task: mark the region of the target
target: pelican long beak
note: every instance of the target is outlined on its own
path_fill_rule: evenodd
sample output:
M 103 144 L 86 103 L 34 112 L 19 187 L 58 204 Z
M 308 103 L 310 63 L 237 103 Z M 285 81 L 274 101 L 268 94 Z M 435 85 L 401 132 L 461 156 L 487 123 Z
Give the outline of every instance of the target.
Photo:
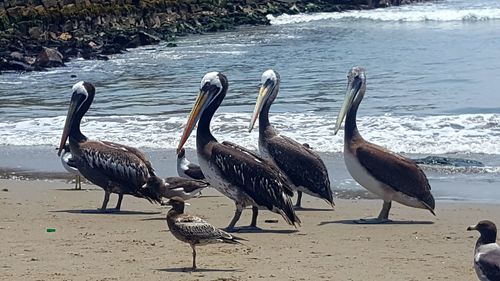
M 473 226 L 469 226 L 467 229 L 467 231 L 477 230 L 477 226 L 475 225 L 471 225 Z
M 60 143 L 58 150 L 58 156 L 60 156 L 63 149 L 69 136 L 70 131 L 73 124 L 75 112 L 76 112 L 79 104 L 78 95 L 73 94 L 71 100 L 68 111 L 63 131 L 61 138 Z
M 265 99 L 268 94 L 271 90 L 272 89 L 269 85 L 267 86 L 261 86 L 259 92 L 252 117 L 249 126 L 249 132 L 251 132 L 254 127 L 256 121 L 264 104 Z
M 177 149 L 177 154 L 181 150 L 191 134 L 201 115 L 208 103 L 208 96 L 206 92 L 200 90 L 199 94 L 195 103 L 191 111 L 187 122 Z
M 353 82 L 349 82 L 346 92 L 343 104 L 339 112 L 335 126 L 334 131 L 334 135 L 336 135 L 339 130 L 344 119 L 351 106 L 354 99 L 361 87 L 361 83 L 359 81 L 355 80 Z

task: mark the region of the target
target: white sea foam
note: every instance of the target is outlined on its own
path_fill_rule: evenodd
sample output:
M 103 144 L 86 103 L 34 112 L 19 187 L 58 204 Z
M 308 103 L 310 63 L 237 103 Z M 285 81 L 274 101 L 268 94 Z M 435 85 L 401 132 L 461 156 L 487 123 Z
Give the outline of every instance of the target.
M 419 116 L 371 116 L 359 117 L 358 126 L 365 139 L 384 146 L 395 152 L 424 154 L 471 153 L 500 154 L 500 114 L 464 114 L 462 115 L 417 117 Z M 101 139 L 141 147 L 172 149 L 176 148 L 187 118 L 183 115 L 172 115 L 163 117 L 137 116 L 85 117 L 82 123 L 82 131 L 93 139 Z M 271 121 L 280 132 L 302 143 L 307 143 L 317 150 L 323 152 L 341 152 L 343 148 L 343 140 L 342 133 L 336 136 L 333 135 L 334 117 L 312 113 L 293 114 L 289 113 L 273 114 Z M 58 145 L 65 117 L 27 119 L 15 122 L 0 122 L 0 145 Z M 258 129 L 248 134 L 247 129 L 251 114 L 233 113 L 221 113 L 216 115 L 212 123 L 213 134 L 220 140 L 229 140 L 253 149 L 257 148 Z M 187 143 L 188 147 L 194 148 L 195 131 Z
M 463 7 L 459 5 L 454 6 L 446 3 L 435 3 L 437 4 L 414 5 L 394 7 L 381 9 L 367 10 L 358 10 L 342 12 L 301 14 L 293 15 L 284 15 L 276 17 L 268 14 L 268 18 L 273 25 L 281 25 L 315 21 L 326 20 L 364 20 L 383 21 L 406 22 L 439 21 L 439 22 L 458 21 L 473 21 L 496 20 L 500 19 L 500 7 L 493 7 L 482 5 Z

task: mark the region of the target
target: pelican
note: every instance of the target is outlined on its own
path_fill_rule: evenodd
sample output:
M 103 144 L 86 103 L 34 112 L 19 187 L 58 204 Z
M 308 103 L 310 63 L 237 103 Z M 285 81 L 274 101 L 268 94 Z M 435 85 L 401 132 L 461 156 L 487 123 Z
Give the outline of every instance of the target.
M 201 180 L 206 179 L 205 178 L 199 166 L 190 162 L 185 156 L 185 149 L 183 148 L 181 149 L 180 149 L 177 155 L 177 171 L 179 176 L 185 178 L 199 180 Z
M 239 219 L 245 206 L 252 206 L 253 213 L 250 228 L 256 228 L 256 221 L 259 207 L 281 214 L 288 223 L 295 226 L 301 223 L 295 213 L 290 198 L 293 194 L 284 176 L 276 167 L 259 156 L 238 145 L 228 142 L 219 143 L 210 132 L 210 125 L 211 119 L 225 97 L 228 87 L 228 82 L 226 76 L 217 72 L 209 72 L 202 79 L 198 97 L 192 109 L 178 147 L 177 151 L 181 150 L 189 137 L 194 127 L 198 123 L 196 138 L 197 153 L 201 169 L 209 184 L 220 192 L 234 201 L 236 206 L 236 210 L 233 218 L 226 229 L 228 231 L 235 231 L 234 226 Z
M 497 231 L 496 226 L 493 222 L 487 220 L 483 220 L 476 225 L 467 227 L 467 231 L 476 230 L 480 232 L 480 236 L 475 245 L 474 260 L 474 267 L 478 278 L 482 281 L 496 281 L 500 280 L 500 247 L 496 242 Z
M 270 123 L 268 118 L 271 105 L 276 98 L 279 92 L 280 82 L 280 76 L 277 71 L 267 70 L 262 74 L 260 90 L 252 117 L 249 126 L 250 133 L 254 127 L 257 117 L 259 117 L 259 149 L 261 156 L 273 162 L 287 177 L 292 184 L 292 188 L 298 192 L 298 198 L 295 207 L 301 209 L 301 204 L 302 192 L 325 200 L 332 206 L 334 206 L 333 197 L 327 170 L 321 158 L 310 148 L 308 144 L 301 144 L 288 137 L 279 135 Z
M 63 148 L 63 152 L 60 156 L 61 162 L 64 168 L 70 173 L 75 175 L 75 190 L 81 190 L 81 174 L 76 167 L 73 166 L 74 164 L 72 160 L 72 155 L 70 151 L 69 144 L 65 144 Z
M 90 83 L 81 81 L 72 87 L 72 95 L 60 143 L 58 154 L 60 156 L 68 137 L 74 165 L 86 179 L 104 189 L 105 195 L 100 211 L 105 212 L 120 211 L 124 193 L 149 200 L 147 201 L 161 203 L 160 192 L 163 181 L 155 175 L 154 170 L 144 154 L 135 148 L 120 144 L 104 141 L 97 141 L 89 140 L 80 130 L 81 119 L 88 110 L 95 96 L 95 87 Z M 118 200 L 115 209 L 106 209 L 111 193 L 118 193 Z
M 237 240 L 244 240 L 244 239 L 230 235 L 230 234 L 222 230 L 216 228 L 204 220 L 196 216 L 185 214 L 184 211 L 185 203 L 179 198 L 174 197 L 167 203 L 173 207 L 167 214 L 166 220 L 169 229 L 173 236 L 183 242 L 190 244 L 192 251 L 192 271 L 196 270 L 196 246 L 200 246 L 217 243 L 242 244 Z
M 426 176 L 419 166 L 413 161 L 363 139 L 357 128 L 356 121 L 356 116 L 359 105 L 363 98 L 366 90 L 366 79 L 364 69 L 359 67 L 354 67 L 349 71 L 347 89 L 344 102 L 340 110 L 334 130 L 334 135 L 339 131 L 342 121 L 346 117 L 344 132 L 344 158 L 347 169 L 353 178 L 361 185 L 384 200 L 383 207 L 378 217 L 374 219 L 362 219 L 354 222 L 361 223 L 380 223 L 391 222 L 388 218 L 392 200 L 408 206 L 418 208 L 427 209 L 434 215 L 435 202 L 431 192 L 431 188 Z
M 171 194 L 174 194 L 183 200 L 186 201 L 194 197 L 199 197 L 201 190 L 209 186 L 208 182 L 201 180 L 193 180 L 180 177 L 168 177 L 164 179 L 164 188 L 161 189 L 162 197 L 168 198 L 172 196 Z

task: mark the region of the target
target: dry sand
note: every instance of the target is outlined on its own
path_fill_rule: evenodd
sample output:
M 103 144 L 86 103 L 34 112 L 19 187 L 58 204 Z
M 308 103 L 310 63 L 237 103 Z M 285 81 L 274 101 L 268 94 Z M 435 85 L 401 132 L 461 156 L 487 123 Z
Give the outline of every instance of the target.
M 122 214 L 103 214 L 82 212 L 82 210 L 93 210 L 102 204 L 103 190 L 92 185 L 85 185 L 89 190 L 71 192 L 72 184 L 61 182 L 0 180 L 0 194 L 0 280 L 257 280 L 455 280 L 477 280 L 472 265 L 473 248 L 479 233 L 466 231 L 466 227 L 484 218 L 500 223 L 500 206 L 492 204 L 437 202 L 437 217 L 433 217 L 429 212 L 394 204 L 391 215 L 398 223 L 382 225 L 355 225 L 350 220 L 377 215 L 381 207 L 381 200 L 336 200 L 336 211 L 329 210 L 323 201 L 304 196 L 303 206 L 316 209 L 297 212 L 303 223 L 297 232 L 277 215 L 266 211 L 261 212 L 258 222 L 263 229 L 262 233 L 241 233 L 237 235 L 249 240 L 244 246 L 214 244 L 198 248 L 198 272 L 185 272 L 183 268 L 191 266 L 191 250 L 189 246 L 177 240 L 167 231 L 165 216 L 168 208 L 150 204 L 144 200 L 128 196 L 124 198 Z M 234 213 L 233 203 L 213 190 L 206 190 L 201 198 L 192 200 L 186 211 L 205 218 L 216 226 L 225 227 Z M 239 225 L 249 224 L 251 210 L 245 210 Z M 278 219 L 278 223 L 264 223 L 269 219 Z M 47 228 L 55 228 L 56 232 L 46 232 Z M 113 196 L 110 207 L 116 202 Z

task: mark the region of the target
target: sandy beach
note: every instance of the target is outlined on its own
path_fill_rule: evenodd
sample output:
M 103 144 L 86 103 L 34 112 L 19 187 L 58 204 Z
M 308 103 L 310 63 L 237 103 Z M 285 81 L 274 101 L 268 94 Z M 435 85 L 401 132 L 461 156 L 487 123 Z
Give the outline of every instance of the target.
M 100 205 L 103 195 L 102 190 L 94 185 L 84 185 L 84 191 L 72 191 L 73 184 L 60 181 L 32 181 L 0 180 L 0 250 L 1 280 L 135 280 L 140 278 L 146 280 L 340 280 L 476 280 L 472 264 L 472 252 L 478 233 L 466 231 L 466 227 L 484 218 L 500 222 L 500 206 L 493 204 L 437 202 L 437 217 L 433 217 L 429 212 L 394 204 L 391 215 L 395 223 L 383 225 L 355 225 L 350 220 L 378 214 L 382 202 L 378 200 L 336 200 L 336 211 L 329 210 L 324 202 L 308 196 L 304 197 L 303 206 L 311 209 L 297 212 L 303 223 L 298 231 L 287 225 L 279 215 L 261 211 L 258 222 L 262 229 L 262 233 L 239 233 L 238 235 L 248 240 L 244 246 L 222 245 L 209 245 L 198 249 L 198 272 L 184 272 L 191 263 L 191 248 L 177 240 L 167 231 L 165 216 L 168 208 L 150 204 L 144 200 L 127 196 L 122 204 L 123 212 L 116 214 L 100 214 L 92 211 Z M 202 197 L 192 200 L 186 212 L 199 215 L 218 227 L 225 227 L 232 216 L 234 209 L 232 202 L 212 189 L 204 192 Z M 251 211 L 247 210 L 243 214 L 240 225 L 249 224 Z M 265 223 L 271 219 L 278 219 L 278 223 Z M 47 228 L 55 228 L 56 232 L 47 232 Z M 115 203 L 113 196 L 110 205 Z

